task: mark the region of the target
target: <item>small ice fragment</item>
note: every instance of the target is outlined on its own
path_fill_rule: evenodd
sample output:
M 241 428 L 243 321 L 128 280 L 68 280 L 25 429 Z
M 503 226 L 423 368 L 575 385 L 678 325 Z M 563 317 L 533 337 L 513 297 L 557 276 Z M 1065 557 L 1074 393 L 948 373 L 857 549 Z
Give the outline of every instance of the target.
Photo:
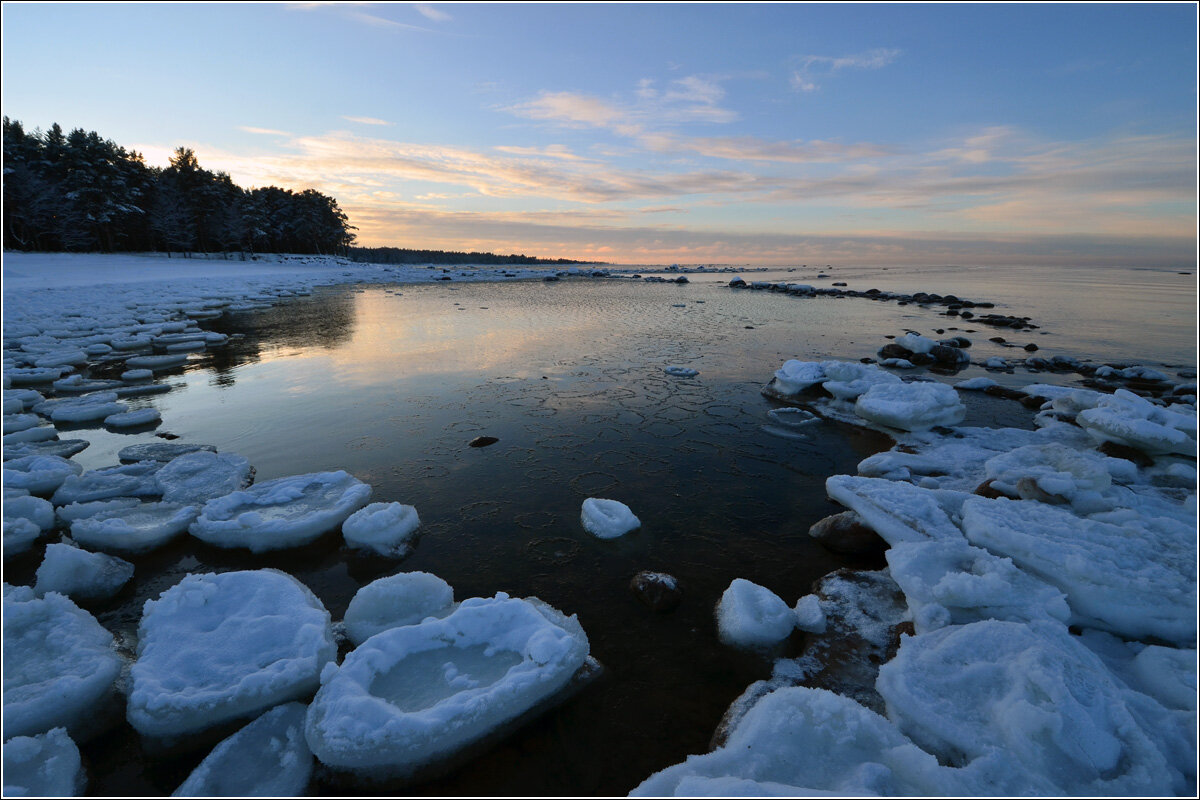
M 177 797 L 296 797 L 304 794 L 312 772 L 313 758 L 304 737 L 304 723 L 307 707 L 296 701 L 275 707 L 219 743 L 172 794 Z
M 352 514 L 342 525 L 342 533 L 348 545 L 354 548 L 370 550 L 382 555 L 400 557 L 408 553 L 412 537 L 421 524 L 415 507 L 393 502 L 370 504 Z
M 749 649 L 769 649 L 779 644 L 788 637 L 797 624 L 796 612 L 770 590 L 744 579 L 738 578 L 733 580 L 722 596 L 716 608 L 719 639 L 727 645 Z
M 959 390 L 978 391 L 983 391 L 991 387 L 998 385 L 996 381 L 986 377 L 982 376 L 961 381 L 955 384 L 954 388 Z
M 380 578 L 358 590 L 345 612 L 344 621 L 347 637 L 357 646 L 378 633 L 391 628 L 416 624 L 429 617 L 446 616 L 453 604 L 453 588 L 441 578 L 425 572 L 411 572 Z
M 663 368 L 663 371 L 667 374 L 678 377 L 694 377 L 698 375 L 699 371 L 688 367 L 672 365 Z
M 103 424 L 109 427 L 120 428 L 145 426 L 162 421 L 158 410 L 152 407 L 148 407 L 111 415 L 104 418 Z
M 767 416 L 775 422 L 790 427 L 798 427 L 807 426 L 821 421 L 817 415 L 807 410 L 791 407 L 768 409 Z
M 818 596 L 814 594 L 808 594 L 798 599 L 794 609 L 796 617 L 796 626 L 799 630 L 817 634 L 824 633 L 826 629 L 826 618 Z
M 35 593 L 42 597 L 48 592 L 57 592 L 78 601 L 86 601 L 106 599 L 116 594 L 134 574 L 134 566 L 125 560 L 107 555 L 89 552 L 67 544 L 53 543 L 47 545 L 43 560 L 36 573 Z
M 8 797 L 73 797 L 82 795 L 86 780 L 78 748 L 65 729 L 58 727 L 37 736 L 16 736 L 6 741 L 3 747 L 3 796 Z
M 628 506 L 616 500 L 589 498 L 582 503 L 581 521 L 584 529 L 598 538 L 607 539 L 619 537 L 639 527 L 641 523 Z

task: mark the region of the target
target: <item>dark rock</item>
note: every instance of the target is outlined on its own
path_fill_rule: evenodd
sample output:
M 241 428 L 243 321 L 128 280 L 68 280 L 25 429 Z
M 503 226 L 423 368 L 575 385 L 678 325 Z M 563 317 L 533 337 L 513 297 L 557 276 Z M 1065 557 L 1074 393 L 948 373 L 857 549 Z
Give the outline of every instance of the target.
M 685 284 L 689 283 L 689 279 L 685 276 L 681 275 L 674 280 L 674 283 L 679 284 Z
M 867 526 L 860 516 L 855 511 L 846 511 L 823 518 L 812 525 L 807 533 L 827 549 L 837 554 L 857 556 L 880 556 L 887 548 L 887 544 L 874 530 Z
M 1008 496 L 992 487 L 993 481 L 990 479 L 985 481 L 974 490 L 974 494 L 987 498 L 993 499 L 1006 497 Z
M 730 280 L 728 284 L 729 288 L 743 288 L 747 286 L 746 281 L 740 278 L 735 278 Z
M 472 440 L 468 443 L 470 447 L 480 448 L 489 446 L 499 441 L 498 438 L 490 436 L 480 436 Z
M 1130 446 L 1109 441 L 1105 441 L 1097 448 L 1099 452 L 1111 457 L 1124 459 L 1132 462 L 1140 467 L 1149 467 L 1155 463 L 1151 457 L 1139 450 Z
M 169 432 L 158 432 L 154 436 L 167 440 L 174 440 L 180 438 L 180 436 Z
M 939 344 L 957 348 L 967 348 L 971 347 L 971 341 L 965 337 L 960 336 L 956 336 L 949 339 L 940 341 Z
M 957 365 L 969 362 L 970 358 L 968 354 L 961 348 L 954 346 L 949 346 L 942 344 L 937 344 L 930 350 L 930 354 L 938 363 L 946 365 Z
M 934 356 L 928 353 L 914 353 L 907 359 L 913 364 L 917 366 L 924 366 L 935 363 L 935 359 Z
M 556 275 L 548 275 L 543 278 L 544 281 L 549 282 L 555 282 L 561 279 Z
M 832 285 L 836 287 L 843 287 L 847 286 L 847 283 L 843 282 L 834 282 Z
M 1029 352 L 1035 352 L 1040 348 L 1036 344 L 1030 343 L 1025 345 L 1023 349 Z
M 967 311 L 960 311 L 960 318 L 965 319 L 969 319 L 975 316 L 973 312 Z
M 1023 406 L 1032 409 L 1040 409 L 1046 402 L 1046 398 L 1035 396 L 1024 396 L 1020 401 Z
M 877 352 L 880 359 L 893 358 L 909 359 L 913 352 L 898 344 L 890 343 L 885 345 Z
M 991 337 L 989 340 L 990 342 L 1002 344 L 1008 342 L 1005 338 L 997 336 L 998 337 Z
M 640 571 L 630 581 L 629 588 L 642 603 L 655 612 L 664 613 L 671 611 L 678 607 L 682 598 L 682 592 L 676 579 L 670 574 L 647 571 Z

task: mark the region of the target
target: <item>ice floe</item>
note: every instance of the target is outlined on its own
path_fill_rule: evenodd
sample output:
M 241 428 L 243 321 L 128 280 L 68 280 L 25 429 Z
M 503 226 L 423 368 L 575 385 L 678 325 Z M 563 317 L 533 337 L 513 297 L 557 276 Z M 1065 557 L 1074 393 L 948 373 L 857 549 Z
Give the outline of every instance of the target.
M 1079 411 L 1077 421 L 1098 441 L 1110 441 L 1136 448 L 1150 454 L 1170 454 L 1195 455 L 1197 448 L 1197 418 L 1194 410 L 1178 411 L 1158 406 L 1126 390 L 1120 389 L 1113 395 L 1100 397 L 1095 407 Z
M 58 727 L 38 736 L 15 736 L 3 743 L 3 796 L 8 797 L 73 797 L 81 795 L 87 782 L 78 748 L 65 729 Z
M 212 545 L 228 548 L 246 548 L 256 553 L 305 545 L 336 528 L 369 500 L 372 488 L 343 471 L 290 476 L 260 483 L 247 490 L 237 491 L 208 501 L 189 530 L 192 535 Z
M 200 512 L 199 506 L 174 503 L 157 502 L 109 508 L 78 518 L 71 522 L 71 536 L 81 545 L 90 549 L 123 554 L 140 554 L 159 548 L 187 531 Z
M 132 685 L 127 712 L 129 722 L 142 736 L 155 740 L 172 740 L 219 724 L 256 714 L 275 705 L 306 696 L 316 689 L 322 669 L 337 656 L 328 613 L 312 592 L 292 576 L 271 569 L 191 575 L 146 604 L 138 632 L 137 660 L 131 670 Z
M 156 408 L 143 408 L 114 414 L 103 418 L 103 424 L 108 427 L 119 428 L 130 428 L 151 425 L 161 421 L 161 415 Z
M 628 506 L 616 500 L 589 498 L 582 503 L 581 521 L 584 528 L 595 537 L 603 539 L 617 538 L 639 527 L 641 523 Z
M 115 595 L 135 573 L 133 564 L 116 557 L 90 552 L 62 543 L 47 544 L 42 563 L 37 569 L 34 590 L 39 597 L 49 592 L 56 592 L 78 601 L 87 601 L 105 599 Z
M 445 616 L 453 607 L 453 588 L 439 577 L 425 572 L 409 572 L 377 579 L 357 591 L 350 602 L 343 619 L 347 638 L 357 646 L 376 634 L 391 628 L 416 624 L 427 618 Z
M 733 580 L 722 596 L 715 610 L 719 638 L 723 642 L 731 646 L 749 649 L 769 650 L 787 639 L 797 624 L 796 612 L 774 593 L 768 589 L 741 578 Z
M 32 494 L 46 494 L 54 492 L 69 476 L 82 474 L 82 468 L 79 464 L 57 456 L 28 456 L 3 462 L 3 480 L 6 487 L 25 489 Z
M 156 478 L 164 501 L 183 503 L 202 503 L 249 486 L 253 478 L 254 470 L 247 459 L 234 453 L 218 453 L 202 449 L 198 449 L 192 452 L 177 456 L 157 471 Z
M 913 383 L 874 383 L 856 399 L 854 412 L 865 419 L 890 427 L 908 431 L 927 430 L 936 426 L 952 426 L 962 422 L 966 414 L 965 407 L 952 387 L 937 382 L 917 382 Z
M 410 551 L 412 538 L 420 526 L 419 516 L 414 506 L 393 502 L 389 503 L 372 503 L 353 513 L 342 525 L 342 533 L 348 545 L 353 548 L 367 550 L 389 557 L 402 557 Z
M 663 370 L 666 374 L 677 377 L 694 377 L 699 375 L 699 371 L 692 368 L 675 365 L 663 367 Z
M 374 777 L 409 777 L 417 771 L 446 760 L 473 744 L 495 737 L 520 718 L 550 702 L 564 691 L 588 658 L 589 642 L 578 621 L 534 599 L 520 600 L 501 593 L 492 598 L 468 598 L 449 616 L 380 632 L 349 653 L 340 667 L 329 666 L 307 716 L 306 737 L 313 752 L 326 766 Z

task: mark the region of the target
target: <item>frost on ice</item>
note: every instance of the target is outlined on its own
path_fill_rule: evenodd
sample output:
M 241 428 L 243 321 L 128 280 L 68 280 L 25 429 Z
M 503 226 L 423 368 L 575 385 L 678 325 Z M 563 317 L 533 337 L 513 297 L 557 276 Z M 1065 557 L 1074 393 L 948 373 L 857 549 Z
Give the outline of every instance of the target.
M 305 696 L 317 687 L 321 670 L 337 656 L 328 612 L 308 588 L 286 573 L 266 569 L 215 574 L 190 575 L 156 599 L 147 601 L 138 632 L 138 657 L 132 668 L 132 685 L 127 712 L 129 721 L 145 738 L 171 740 L 235 719 L 251 716 L 275 705 Z
M 352 643 L 359 645 L 377 633 L 391 628 L 416 624 L 429 617 L 444 617 L 453 607 L 453 588 L 439 577 L 425 572 L 411 572 L 380 578 L 358 590 L 350 602 L 344 617 L 345 632 Z
M 628 506 L 618 501 L 598 498 L 588 498 L 582 503 L 581 520 L 584 529 L 598 538 L 607 539 L 619 537 L 639 527 L 641 523 Z
M 350 653 L 339 668 L 330 667 L 322 676 L 323 684 L 310 707 L 306 725 L 307 742 L 318 759 L 330 767 L 376 777 L 404 777 L 448 759 L 473 744 L 500 734 L 511 723 L 557 698 L 588 658 L 589 643 L 578 621 L 535 599 L 514 599 L 502 593 L 493 598 L 470 598 L 447 617 L 379 632 Z
M 307 707 L 300 703 L 292 702 L 275 707 L 218 744 L 173 793 L 176 797 L 283 797 L 302 796 L 311 776 L 314 759 L 304 738 L 303 728 Z
M 99 624 L 93 616 L 79 608 L 65 596 L 53 592 L 39 599 L 29 587 L 12 587 L 5 584 L 3 601 L 3 722 L 5 736 L 32 736 L 62 726 L 77 738 L 93 735 L 105 720 L 104 710 L 116 697 L 114 683 L 123 663 L 113 648 L 113 636 Z
M 1109 441 L 1130 446 L 1151 454 L 1170 454 L 1195 455 L 1197 446 L 1197 413 L 1191 409 L 1185 412 L 1160 407 L 1122 388 L 1111 395 L 1101 396 L 1095 407 L 1080 411 L 1076 420 L 1098 441 Z
M 414 506 L 393 503 L 373 503 L 360 509 L 346 519 L 342 526 L 342 533 L 348 545 L 354 548 L 368 550 L 384 556 L 401 557 L 407 554 L 411 548 L 410 543 L 421 522 Z
M 306 545 L 339 526 L 354 512 L 366 504 L 372 488 L 343 471 L 306 474 L 275 479 L 207 501 L 198 519 L 189 528 L 192 535 L 212 545 L 228 548 L 246 548 L 255 553 Z
M 8 797 L 73 797 L 82 794 L 86 781 L 86 777 L 78 748 L 64 729 L 59 727 L 37 736 L 16 736 L 6 741 L 3 747 L 3 796 Z
M 779 644 L 789 636 L 797 623 L 796 612 L 770 590 L 744 579 L 739 578 L 733 580 L 722 596 L 715 610 L 720 640 L 731 646 L 750 649 L 769 649 Z

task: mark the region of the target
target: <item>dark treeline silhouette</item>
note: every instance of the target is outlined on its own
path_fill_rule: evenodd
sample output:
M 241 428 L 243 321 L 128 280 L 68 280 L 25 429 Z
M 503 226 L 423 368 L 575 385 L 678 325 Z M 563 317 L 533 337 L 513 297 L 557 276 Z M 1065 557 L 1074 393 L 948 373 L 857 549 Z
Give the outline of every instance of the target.
M 562 258 L 556 259 L 546 259 L 513 254 L 508 255 L 474 252 L 453 252 L 434 250 L 424 250 L 390 247 L 350 247 L 348 254 L 353 261 L 386 264 L 501 265 L 530 264 L 589 264 L 598 262 L 586 262 Z
M 235 185 L 227 174 L 201 168 L 192 149 L 178 147 L 167 168 L 147 167 L 142 155 L 78 128 L 66 135 L 56 122 L 48 131 L 26 133 L 20 122 L 3 117 L 3 245 L 5 249 L 46 251 L 137 251 L 254 253 L 343 254 L 354 238 L 353 229 L 333 198 L 311 189 L 299 192 L 273 187 L 246 190 Z

